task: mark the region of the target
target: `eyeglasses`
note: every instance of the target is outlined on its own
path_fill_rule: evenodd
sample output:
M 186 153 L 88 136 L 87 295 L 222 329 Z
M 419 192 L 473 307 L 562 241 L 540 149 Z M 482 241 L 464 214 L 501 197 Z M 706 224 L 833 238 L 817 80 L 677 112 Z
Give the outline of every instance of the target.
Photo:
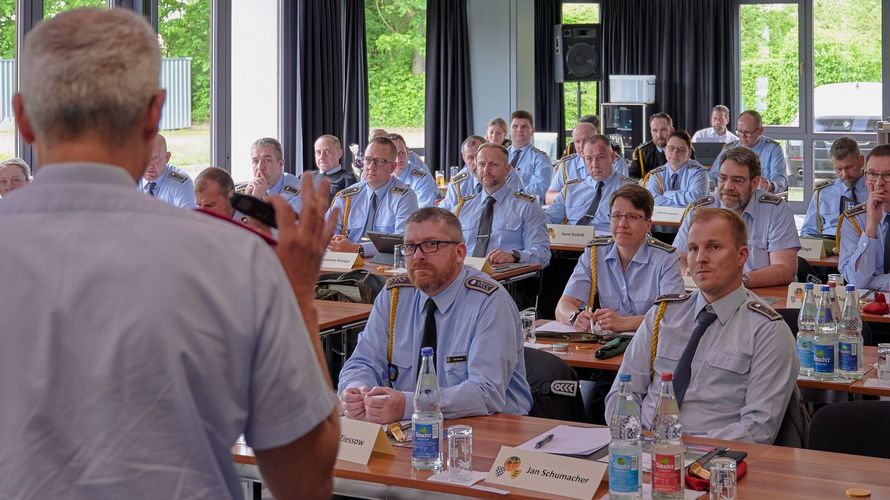
M 752 131 L 748 131 L 736 130 L 736 135 L 740 137 L 753 137 L 756 133 L 757 135 L 757 131 L 756 129 Z
M 886 183 L 890 183 L 890 172 L 878 172 L 867 170 L 865 173 L 867 180 L 874 182 L 880 178 Z
M 394 163 L 393 161 L 381 158 L 364 157 L 362 161 L 365 166 L 368 167 L 373 166 L 377 168 L 384 166 L 388 164 Z
M 634 223 L 643 220 L 648 220 L 645 216 L 637 214 L 610 213 L 608 216 L 612 222 L 619 222 L 623 219 L 630 223 Z
M 688 152 L 689 150 L 688 148 L 684 147 L 667 146 L 666 145 L 665 150 L 670 153 L 677 153 L 684 154 Z
M 722 174 L 718 174 L 718 184 L 733 184 L 739 186 L 750 182 L 750 179 L 736 176 L 732 177 L 726 176 Z
M 433 240 L 428 240 L 417 243 L 406 243 L 401 246 L 400 249 L 401 254 L 405 256 L 411 256 L 415 254 L 419 248 L 423 254 L 431 254 L 437 252 L 441 244 L 458 244 L 461 242 L 455 241 Z

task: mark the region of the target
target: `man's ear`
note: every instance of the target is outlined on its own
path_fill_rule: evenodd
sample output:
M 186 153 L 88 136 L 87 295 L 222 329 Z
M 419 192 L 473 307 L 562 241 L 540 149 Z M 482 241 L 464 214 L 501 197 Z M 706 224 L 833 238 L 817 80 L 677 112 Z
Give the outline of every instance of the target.
M 142 133 L 143 139 L 153 141 L 159 130 L 159 124 L 163 107 L 166 97 L 166 90 L 161 89 L 151 97 L 147 111 L 143 120 L 142 129 Z
M 35 136 L 25 109 L 21 93 L 16 93 L 13 97 L 13 107 L 15 115 L 15 123 L 23 139 L 26 144 L 31 144 L 35 141 Z

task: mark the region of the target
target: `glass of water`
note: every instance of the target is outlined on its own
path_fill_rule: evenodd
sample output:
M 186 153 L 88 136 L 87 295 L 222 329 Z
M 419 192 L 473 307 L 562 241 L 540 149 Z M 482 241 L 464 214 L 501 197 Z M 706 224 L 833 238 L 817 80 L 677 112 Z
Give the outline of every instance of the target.
M 472 428 L 468 425 L 451 425 L 446 431 L 448 447 L 447 467 L 451 475 L 459 477 L 471 471 L 472 471 Z
M 737 495 L 736 486 L 736 462 L 733 458 L 721 457 L 711 460 L 710 473 L 710 500 L 735 500 Z
M 393 256 L 393 269 L 404 269 L 406 264 L 405 263 L 405 257 L 401 252 L 403 245 L 394 245 Z
M 879 381 L 890 384 L 890 343 L 879 343 L 877 347 L 878 358 L 877 365 L 877 373 Z
M 535 343 L 536 339 L 535 326 L 536 314 L 535 310 L 530 308 L 520 312 L 521 323 L 525 342 Z

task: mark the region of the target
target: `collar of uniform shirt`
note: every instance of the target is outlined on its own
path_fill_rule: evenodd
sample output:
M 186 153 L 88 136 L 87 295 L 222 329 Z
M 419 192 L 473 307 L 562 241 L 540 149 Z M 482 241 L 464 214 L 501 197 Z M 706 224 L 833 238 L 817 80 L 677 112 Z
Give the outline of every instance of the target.
M 634 255 L 631 261 L 645 265 L 650 261 L 649 246 L 647 243 L 646 239 L 644 239 L 640 247 Z M 605 258 L 607 260 L 614 260 L 620 263 L 620 257 L 617 244 L 613 244 L 611 248 L 608 252 Z
M 434 297 L 430 297 L 421 291 L 418 303 L 423 308 L 428 297 L 433 299 L 439 312 L 445 315 L 455 301 L 457 293 L 463 285 L 468 273 L 467 269 L 463 268 L 451 284 L 445 289 Z
M 506 183 L 493 193 L 489 194 L 483 188 L 481 201 L 484 203 L 489 196 L 495 198 L 496 202 L 501 203 L 509 193 L 510 191 L 507 181 Z
M 385 184 L 378 189 L 374 190 L 372 187 L 372 192 L 377 194 L 378 203 L 382 202 L 383 199 L 388 192 L 394 181 L 391 177 L 390 180 Z M 371 187 L 369 184 L 368 186 L 370 189 Z
M 595 180 L 592 176 L 588 175 L 585 178 L 584 182 L 590 186 L 595 188 L 598 182 L 603 182 L 604 186 L 609 185 L 614 177 L 619 174 L 614 168 L 611 173 L 605 178 L 600 181 Z
M 748 293 L 744 286 L 741 286 L 725 296 L 710 304 L 722 326 L 725 326 L 732 316 L 741 306 L 745 302 Z M 705 298 L 703 293 L 699 292 L 697 299 L 696 297 L 695 318 L 709 304 Z

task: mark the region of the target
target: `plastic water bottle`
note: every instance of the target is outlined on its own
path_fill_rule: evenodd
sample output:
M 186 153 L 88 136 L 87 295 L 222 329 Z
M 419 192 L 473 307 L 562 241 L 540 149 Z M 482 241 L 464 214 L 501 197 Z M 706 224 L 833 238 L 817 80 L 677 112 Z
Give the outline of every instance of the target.
M 800 366 L 799 374 L 803 376 L 812 376 L 813 372 L 813 359 L 812 344 L 815 333 L 815 329 L 817 313 L 817 308 L 813 291 L 814 285 L 808 282 L 804 284 L 805 294 L 801 309 L 798 318 L 797 352 Z
M 840 303 L 837 297 L 836 290 L 837 283 L 833 281 L 828 281 L 829 291 L 829 298 L 831 306 L 832 315 L 836 322 L 840 318 L 841 312 L 841 308 Z
M 433 348 L 424 346 L 421 350 L 422 361 L 413 401 L 414 409 L 412 417 L 412 426 L 414 433 L 412 452 L 412 466 L 417 469 L 432 470 L 439 469 L 442 464 L 443 438 L 443 415 L 441 409 L 441 397 L 434 363 Z
M 632 390 L 630 374 L 619 374 L 619 384 L 618 401 L 610 423 L 611 439 L 609 447 L 609 498 L 614 499 L 642 499 L 642 471 L 641 467 L 642 453 L 642 447 L 640 442 L 641 430 L 641 407 L 636 395 Z
M 822 284 L 816 324 L 816 332 L 813 342 L 814 378 L 821 380 L 834 380 L 837 376 L 838 344 L 837 325 L 831 309 L 829 286 Z
M 652 463 L 651 469 L 652 499 L 661 499 L 682 500 L 684 496 L 685 472 L 684 461 L 685 449 L 682 441 L 683 427 L 680 417 L 679 407 L 674 392 L 672 382 L 672 373 L 663 373 L 661 377 L 660 391 L 656 407 L 653 436 Z
M 854 285 L 847 285 L 844 304 L 838 326 L 839 339 L 838 348 L 838 376 L 850 380 L 855 380 L 861 378 L 864 372 L 863 367 L 863 350 L 862 321 L 859 309 L 858 295 Z

